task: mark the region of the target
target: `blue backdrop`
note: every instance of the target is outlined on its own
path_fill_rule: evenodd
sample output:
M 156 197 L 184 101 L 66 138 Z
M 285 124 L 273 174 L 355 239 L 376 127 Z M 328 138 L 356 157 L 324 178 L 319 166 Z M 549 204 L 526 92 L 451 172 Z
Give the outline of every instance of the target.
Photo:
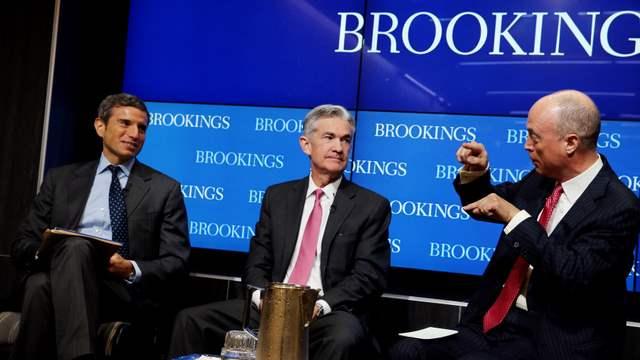
M 598 146 L 624 182 L 637 194 L 640 188 L 640 165 L 631 159 L 640 154 L 640 6 L 635 1 L 520 1 L 511 4 L 495 0 L 471 3 L 462 1 L 215 1 L 195 0 L 184 3 L 144 0 L 131 3 L 124 89 L 148 100 L 152 116 L 148 139 L 140 159 L 180 180 L 189 212 L 191 240 L 196 247 L 246 252 L 256 222 L 264 189 L 270 184 L 307 176 L 309 164 L 298 144 L 302 121 L 308 109 L 322 103 L 338 103 L 352 110 L 357 120 L 357 132 L 346 177 L 389 198 L 393 212 L 390 239 L 393 266 L 480 275 L 492 253 L 500 226 L 473 221 L 462 211 L 451 184 L 458 168 L 453 154 L 461 142 L 473 140 L 485 143 L 491 156 L 493 181 L 516 181 L 532 169 L 524 150 L 526 112 L 536 99 L 557 89 L 576 88 L 589 94 L 600 107 L 604 121 Z

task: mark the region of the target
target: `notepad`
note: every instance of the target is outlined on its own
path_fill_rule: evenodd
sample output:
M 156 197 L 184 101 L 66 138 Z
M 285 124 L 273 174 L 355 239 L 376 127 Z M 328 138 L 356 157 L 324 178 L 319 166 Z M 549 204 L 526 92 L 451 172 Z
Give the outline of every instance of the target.
M 401 333 L 398 335 L 402 336 L 420 339 L 434 339 L 441 338 L 452 335 L 459 332 L 456 330 L 434 327 L 428 327 L 410 332 Z
M 79 237 L 91 241 L 94 245 L 98 252 L 107 257 L 109 257 L 115 253 L 121 247 L 120 243 L 111 240 L 82 233 L 70 229 L 54 228 L 44 230 L 42 237 L 43 239 L 38 252 L 38 257 L 46 257 L 52 249 L 55 242 L 63 240 L 62 241 L 68 237 Z

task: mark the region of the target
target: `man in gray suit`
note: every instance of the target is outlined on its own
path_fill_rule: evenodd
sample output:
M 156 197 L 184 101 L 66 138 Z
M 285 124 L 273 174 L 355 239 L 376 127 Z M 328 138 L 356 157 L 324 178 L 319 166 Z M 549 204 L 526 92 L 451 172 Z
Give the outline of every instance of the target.
M 14 353 L 16 359 L 57 359 L 94 358 L 98 322 L 105 320 L 133 320 L 158 308 L 171 291 L 171 284 L 186 274 L 185 268 L 190 250 L 187 228 L 186 212 L 180 186 L 176 181 L 136 160 L 145 140 L 149 116 L 146 106 L 140 99 L 127 93 L 107 96 L 100 104 L 94 126 L 104 145 L 99 161 L 64 166 L 49 171 L 27 217 L 22 224 L 12 247 L 12 255 L 17 264 L 27 269 L 24 285 L 21 326 Z M 45 254 L 38 254 L 44 229 L 54 227 L 70 229 L 87 234 L 122 242 L 122 251 L 109 257 L 102 256 L 91 242 L 78 236 L 61 239 Z
M 537 101 L 530 110 L 527 122 L 528 136 L 525 147 L 535 169 L 517 183 L 505 183 L 494 186 L 490 183 L 488 154 L 482 144 L 473 142 L 462 144 L 456 155 L 463 167 L 454 184 L 466 211 L 477 219 L 505 224 L 494 253 L 482 277 L 480 287 L 472 297 L 460 323 L 458 335 L 435 341 L 405 340 L 395 345 L 391 352 L 393 359 L 619 359 L 622 354 L 625 326 L 624 305 L 625 281 L 633 262 L 633 251 L 640 227 L 640 203 L 631 191 L 620 182 L 604 156 L 596 152 L 601 119 L 598 110 L 590 98 L 579 91 L 565 90 L 548 95 Z
M 302 151 L 309 156 L 312 174 L 301 179 L 271 186 L 266 191 L 245 268 L 244 283 L 264 288 L 271 282 L 284 282 L 310 286 L 321 290 L 321 298 L 317 301 L 313 320 L 310 326 L 310 359 L 358 359 L 366 357 L 371 348 L 367 332 L 367 313 L 371 305 L 381 294 L 385 286 L 390 257 L 388 230 L 391 214 L 388 200 L 343 178 L 342 173 L 346 167 L 354 132 L 354 123 L 350 114 L 341 106 L 322 105 L 311 110 L 305 118 L 303 133 L 299 140 Z M 173 332 L 170 356 L 194 353 L 219 353 L 226 331 L 241 328 L 242 300 L 232 300 L 185 309 L 178 315 Z M 253 319 L 257 318 L 260 303 L 258 291 L 253 294 Z M 308 248 L 307 238 L 313 241 Z

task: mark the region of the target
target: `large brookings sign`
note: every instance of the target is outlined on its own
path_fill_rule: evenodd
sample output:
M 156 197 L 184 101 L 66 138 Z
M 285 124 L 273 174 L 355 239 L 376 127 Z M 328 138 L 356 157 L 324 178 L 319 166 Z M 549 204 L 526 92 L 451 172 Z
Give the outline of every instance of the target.
M 615 49 L 610 42 L 610 29 L 625 17 L 633 18 L 640 23 L 640 11 L 614 11 L 608 14 L 597 11 L 589 11 L 572 14 L 565 12 L 492 12 L 488 19 L 473 11 L 460 12 L 448 20 L 446 26 L 441 19 L 431 12 L 423 11 L 413 13 L 405 19 L 400 19 L 392 12 L 370 12 L 372 26 L 369 35 L 370 45 L 365 52 L 378 53 L 385 51 L 392 53 L 400 53 L 399 48 L 416 55 L 425 55 L 433 52 L 441 45 L 444 33 L 445 43 L 449 50 L 461 56 L 467 56 L 475 54 L 486 48 L 489 55 L 499 56 L 509 52 L 513 55 L 532 56 L 564 56 L 562 41 L 572 37 L 577 40 L 587 56 L 593 56 L 594 45 L 598 42 L 604 51 L 611 56 L 625 58 L 640 54 L 640 37 L 629 37 L 625 39 L 633 45 L 630 50 Z M 365 22 L 365 16 L 357 12 L 339 12 L 340 26 L 338 45 L 334 52 L 343 53 L 358 52 L 362 50 L 365 40 L 362 33 Z M 473 26 L 477 29 L 474 46 L 469 49 L 464 49 L 456 43 L 455 36 L 456 28 L 467 19 L 473 24 L 466 23 L 462 26 Z M 521 45 L 512 29 L 517 25 L 524 22 L 523 19 L 533 19 L 526 22 L 530 31 L 518 33 L 527 36 L 533 35 L 533 45 L 528 49 Z M 585 32 L 576 25 L 575 17 L 586 18 L 590 25 Z M 542 46 L 542 36 L 555 38 L 552 48 L 545 50 Z M 382 36 L 388 40 L 388 46 L 383 48 L 379 41 Z M 348 47 L 346 41 L 349 35 L 357 40 Z M 556 29 L 548 29 L 551 22 L 557 23 Z M 420 38 L 420 44 L 413 40 L 412 36 Z M 510 50 L 505 50 L 505 43 L 509 46 Z M 386 21 L 386 27 L 380 24 Z

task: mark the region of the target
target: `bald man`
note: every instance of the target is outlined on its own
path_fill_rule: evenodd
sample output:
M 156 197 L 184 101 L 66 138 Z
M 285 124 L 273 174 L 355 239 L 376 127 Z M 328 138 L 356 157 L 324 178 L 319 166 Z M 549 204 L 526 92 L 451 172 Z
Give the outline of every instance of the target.
M 482 277 L 480 287 L 472 297 L 454 336 L 432 341 L 409 339 L 401 341 L 391 349 L 391 359 L 618 359 L 622 354 L 625 325 L 624 307 L 625 281 L 633 262 L 633 250 L 640 227 L 640 203 L 632 192 L 620 182 L 603 155 L 597 153 L 597 141 L 600 129 L 599 110 L 589 97 L 578 91 L 566 90 L 553 93 L 538 100 L 530 110 L 527 122 L 528 137 L 524 147 L 536 169 L 516 183 L 505 183 L 494 186 L 490 183 L 488 155 L 484 145 L 474 142 L 462 144 L 455 156 L 463 166 L 454 184 L 466 211 L 478 220 L 505 223 L 493 255 Z

